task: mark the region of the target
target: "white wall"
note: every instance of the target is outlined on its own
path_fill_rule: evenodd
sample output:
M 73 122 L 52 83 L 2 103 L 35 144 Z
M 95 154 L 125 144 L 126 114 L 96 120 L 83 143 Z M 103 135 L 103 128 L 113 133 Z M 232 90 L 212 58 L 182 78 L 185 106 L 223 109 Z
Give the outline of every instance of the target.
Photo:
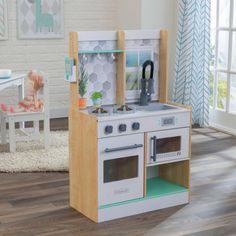
M 141 27 L 144 29 L 151 29 L 155 28 L 159 29 L 163 28 L 168 30 L 169 36 L 169 63 L 168 61 L 169 69 L 169 98 L 171 99 L 172 90 L 174 77 L 175 60 L 176 40 L 177 33 L 178 7 L 178 1 L 174 0 L 142 0 L 141 8 L 142 12 L 141 14 L 142 20 Z
M 69 85 L 63 80 L 64 72 L 64 58 L 68 53 L 68 35 L 70 31 L 87 30 L 108 30 L 116 28 L 116 19 L 117 13 L 116 4 L 117 0 L 104 0 L 100 1 L 94 0 L 64 0 L 65 39 L 41 40 L 17 40 L 16 13 L 16 0 L 11 0 L 6 2 L 8 3 L 8 10 L 9 36 L 9 40 L 5 41 L 0 41 L 0 68 L 9 68 L 18 72 L 25 72 L 31 69 L 36 68 L 43 70 L 49 75 L 50 83 L 50 104 L 53 109 L 68 107 L 69 101 Z M 0 102 L 15 103 L 16 89 L 11 89 L 0 93 Z
M 141 27 L 141 0 L 118 0 L 117 3 L 117 11 L 118 9 L 117 16 L 117 28 L 120 29 L 125 29 L 129 30 L 136 29 L 140 29 Z
M 223 131 L 227 132 L 231 134 L 236 135 L 236 127 L 235 118 L 235 114 L 232 114 L 224 112 L 223 111 L 210 109 L 210 126 Z

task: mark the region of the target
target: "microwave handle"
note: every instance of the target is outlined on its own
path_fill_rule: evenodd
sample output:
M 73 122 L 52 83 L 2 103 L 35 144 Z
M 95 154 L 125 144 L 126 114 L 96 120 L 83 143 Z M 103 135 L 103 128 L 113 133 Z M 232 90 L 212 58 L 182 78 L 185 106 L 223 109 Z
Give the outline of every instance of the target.
M 151 137 L 153 152 L 153 156 L 151 156 L 151 160 L 152 158 L 155 163 L 156 159 L 157 152 L 156 147 L 156 136 L 152 136 L 154 137 Z
M 115 148 L 107 148 L 106 147 L 105 152 L 108 153 L 119 151 L 127 150 L 131 149 L 135 149 L 143 147 L 143 144 L 133 144 L 135 145 L 126 146 Z

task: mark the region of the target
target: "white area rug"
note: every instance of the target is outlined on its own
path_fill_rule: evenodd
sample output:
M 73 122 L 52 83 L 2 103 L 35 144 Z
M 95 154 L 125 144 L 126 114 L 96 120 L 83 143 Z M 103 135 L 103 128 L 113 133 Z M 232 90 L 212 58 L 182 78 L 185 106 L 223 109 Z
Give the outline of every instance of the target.
M 43 149 L 43 135 L 40 139 L 42 140 L 39 142 L 17 142 L 17 153 L 0 152 L 0 172 L 28 172 L 51 171 L 68 171 L 69 152 L 68 145 L 68 132 L 64 131 L 58 131 L 56 132 L 50 132 L 50 149 L 48 150 Z

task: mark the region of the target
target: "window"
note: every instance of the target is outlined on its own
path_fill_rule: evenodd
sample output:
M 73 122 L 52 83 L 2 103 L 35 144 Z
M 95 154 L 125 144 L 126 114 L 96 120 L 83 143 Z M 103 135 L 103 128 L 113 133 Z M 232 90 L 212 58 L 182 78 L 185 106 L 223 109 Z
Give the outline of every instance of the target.
M 138 48 L 131 48 L 131 47 L 126 50 L 126 99 L 129 101 L 136 101 L 140 96 L 140 80 L 142 76 L 142 66 L 146 60 L 152 60 L 152 62 L 154 57 L 153 48 L 151 47 L 142 47 L 142 49 Z
M 211 72 L 210 77 L 210 105 L 213 110 L 217 110 L 222 111 L 228 113 L 232 113 L 236 114 L 236 0 L 212 0 L 211 21 L 211 49 L 212 55 L 210 67 Z

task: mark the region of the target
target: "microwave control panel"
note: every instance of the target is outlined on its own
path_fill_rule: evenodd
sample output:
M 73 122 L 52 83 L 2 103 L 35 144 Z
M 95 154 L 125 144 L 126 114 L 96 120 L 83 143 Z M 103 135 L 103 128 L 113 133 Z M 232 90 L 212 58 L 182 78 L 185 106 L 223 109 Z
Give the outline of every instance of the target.
M 163 117 L 161 120 L 161 126 L 163 127 L 168 126 L 166 127 L 171 126 L 175 125 L 175 116 L 170 116 L 172 117 Z

